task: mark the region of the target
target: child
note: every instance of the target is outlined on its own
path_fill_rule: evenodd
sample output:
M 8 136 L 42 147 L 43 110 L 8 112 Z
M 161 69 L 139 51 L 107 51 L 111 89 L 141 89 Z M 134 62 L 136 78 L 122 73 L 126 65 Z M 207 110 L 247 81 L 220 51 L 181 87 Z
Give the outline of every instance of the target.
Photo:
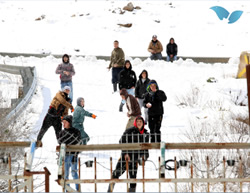
M 88 135 L 84 130 L 83 121 L 84 123 L 85 116 L 91 117 L 95 119 L 96 117 L 97 116 L 85 110 L 84 109 L 84 99 L 81 97 L 77 99 L 77 107 L 76 105 L 75 110 L 73 116 L 73 127 L 81 131 L 81 136 L 82 144 L 86 145 L 89 140 L 90 139 Z

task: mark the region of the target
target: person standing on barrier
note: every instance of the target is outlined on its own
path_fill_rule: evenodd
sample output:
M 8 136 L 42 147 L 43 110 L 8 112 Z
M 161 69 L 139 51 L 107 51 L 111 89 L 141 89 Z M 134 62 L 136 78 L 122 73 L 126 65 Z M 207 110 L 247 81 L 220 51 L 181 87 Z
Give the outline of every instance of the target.
M 114 48 L 111 55 L 109 67 L 106 67 L 110 70 L 112 67 L 112 76 L 113 92 L 114 94 L 117 90 L 117 85 L 119 82 L 119 74 L 122 69 L 123 69 L 125 58 L 124 52 L 123 52 L 122 48 L 119 47 L 119 43 L 116 39 L 114 42 Z
M 80 144 L 81 140 L 81 134 L 79 130 L 73 127 L 72 126 L 72 115 L 68 115 L 64 117 L 62 123 L 63 121 L 64 130 L 61 131 L 59 135 L 60 135 L 60 137 L 58 141 L 60 145 L 62 144 L 71 145 L 75 145 Z M 68 180 L 69 178 L 69 171 L 71 167 L 71 174 L 73 178 L 74 179 L 78 179 L 78 156 L 79 152 L 74 152 L 70 151 L 72 152 L 66 152 L 65 159 L 64 169 L 65 174 L 64 179 Z M 76 184 L 76 190 L 79 191 L 79 184 Z
M 126 159 L 128 162 L 128 166 L 129 174 L 130 178 L 131 178 L 135 179 L 137 175 L 138 163 L 139 161 L 139 165 L 143 157 L 146 162 L 147 158 L 148 160 L 149 154 L 148 150 L 124 150 L 121 152 L 121 156 L 117 163 L 115 170 L 112 173 L 112 179 L 118 179 L 126 170 Z M 137 116 L 134 122 L 134 126 L 126 130 L 119 141 L 119 143 L 148 143 L 149 141 L 149 135 L 147 131 L 144 127 L 144 120 L 141 116 Z M 130 192 L 135 192 L 136 190 L 136 183 L 130 183 L 129 193 Z M 115 183 L 111 183 L 108 188 L 108 192 L 112 192 L 114 188 Z
M 90 138 L 89 137 L 87 133 L 85 132 L 83 124 L 85 117 L 86 116 L 91 117 L 95 119 L 96 117 L 97 116 L 89 112 L 84 109 L 84 99 L 81 97 L 80 96 L 77 100 L 77 107 L 76 105 L 75 110 L 73 116 L 73 127 L 78 129 L 81 132 L 81 136 L 82 144 L 86 145 Z
M 37 144 L 39 147 L 42 143 L 41 141 L 44 135 L 51 126 L 55 127 L 54 128 L 57 140 L 59 139 L 59 134 L 62 129 L 62 125 L 61 120 L 62 116 L 64 116 L 68 115 L 68 111 L 70 108 L 73 113 L 74 109 L 73 106 L 69 103 L 70 99 L 69 99 L 68 95 L 70 92 L 70 88 L 69 86 L 65 86 L 62 91 L 60 91 L 56 94 L 51 103 L 49 107 L 48 112 L 45 117 L 43 121 L 42 128 L 41 128 L 37 137 Z
M 121 98 L 126 102 L 126 105 L 128 110 L 127 115 L 129 118 L 128 123 L 127 121 L 126 129 L 127 129 L 133 126 L 134 121 L 137 116 L 141 115 L 141 112 L 139 104 L 135 97 L 129 94 L 128 93 L 126 89 L 124 87 L 122 90 L 121 88 L 120 94 Z
M 62 58 L 62 63 L 58 65 L 57 69 L 56 70 L 56 74 L 60 74 L 61 85 L 61 89 L 62 89 L 66 86 L 69 86 L 71 90 L 70 95 L 69 93 L 69 98 L 71 99 L 70 103 L 72 104 L 73 100 L 73 93 L 72 76 L 76 75 L 75 74 L 75 72 L 73 64 L 70 63 L 69 55 L 65 54 L 64 54 Z
M 128 94 L 135 95 L 135 87 L 137 79 L 136 76 L 135 72 L 132 70 L 132 66 L 129 60 L 126 60 L 125 62 L 124 69 L 120 72 L 119 77 L 120 82 L 119 83 L 119 89 L 125 88 L 127 90 Z M 123 105 L 126 103 L 123 99 L 119 107 L 119 111 L 122 112 L 123 110 Z
M 163 102 L 167 100 L 167 98 L 164 92 L 165 91 L 159 90 L 159 88 L 157 83 L 155 80 L 151 80 L 148 85 L 147 87 L 147 91 L 148 91 L 145 95 L 144 102 L 143 100 L 144 107 L 148 108 L 148 119 L 150 132 L 151 138 L 151 143 L 157 142 L 161 142 L 161 130 L 160 132 L 161 124 L 164 112 L 163 106 Z
M 143 106 L 143 101 L 146 93 L 147 91 L 147 86 L 150 80 L 148 77 L 148 72 L 145 70 L 143 70 L 140 75 L 135 87 L 135 96 L 137 99 L 141 109 L 143 108 L 141 107 L 144 107 L 144 111 L 145 120 L 145 124 L 147 124 L 148 120 L 148 109 L 146 108 Z

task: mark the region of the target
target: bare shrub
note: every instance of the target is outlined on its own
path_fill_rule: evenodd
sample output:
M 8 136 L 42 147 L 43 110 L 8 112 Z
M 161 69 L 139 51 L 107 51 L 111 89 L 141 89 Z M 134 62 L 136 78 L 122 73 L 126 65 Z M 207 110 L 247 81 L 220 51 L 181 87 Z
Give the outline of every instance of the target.
M 227 117 L 222 111 L 222 116 L 218 117 L 218 120 L 208 121 L 210 120 L 194 120 L 190 121 L 190 130 L 185 135 L 191 142 L 198 143 L 202 142 L 213 143 L 233 142 L 242 143 L 246 143 L 250 141 L 250 137 L 249 122 L 248 118 L 239 114 L 236 115 L 232 113 L 231 114 L 227 113 Z M 210 178 L 224 178 L 223 167 L 223 157 L 224 155 L 226 160 L 231 159 L 237 161 L 233 167 L 226 165 L 226 178 L 249 178 L 250 174 L 250 169 L 248 164 L 250 157 L 249 149 L 239 149 L 237 150 L 194 150 L 186 152 L 181 155 L 181 159 L 190 160 L 192 156 L 194 167 L 194 177 L 201 178 L 207 178 L 207 156 L 209 156 L 209 172 Z M 239 183 L 227 183 L 227 191 L 232 191 L 236 192 L 240 190 Z M 207 191 L 207 184 L 205 183 L 203 184 L 199 183 L 194 185 L 196 191 Z M 210 191 L 222 191 L 221 184 L 212 184 Z M 189 191 L 191 190 L 186 188 L 189 186 L 178 186 L 179 191 Z M 240 157 L 242 161 L 242 174 L 240 167 Z M 190 168 L 186 168 L 187 172 L 190 173 Z
M 193 107 L 197 106 L 201 101 L 202 99 L 202 95 L 201 91 L 199 87 L 192 84 L 189 91 L 186 93 L 185 94 L 176 96 L 176 100 L 179 105 L 181 105 Z

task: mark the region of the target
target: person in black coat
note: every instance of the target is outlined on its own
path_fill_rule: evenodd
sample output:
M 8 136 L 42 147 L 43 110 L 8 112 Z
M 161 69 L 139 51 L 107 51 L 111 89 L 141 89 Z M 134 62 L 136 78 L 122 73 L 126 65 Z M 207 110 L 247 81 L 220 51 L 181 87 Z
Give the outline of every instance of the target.
M 148 160 L 149 154 L 148 150 L 122 150 L 120 159 L 118 161 L 115 169 L 112 174 L 112 178 L 114 179 L 118 179 L 126 170 L 126 160 L 128 160 L 129 166 L 128 165 L 129 174 L 130 178 L 136 178 L 138 166 L 138 160 L 143 158 L 144 156 L 144 160 Z M 147 131 L 144 127 L 144 121 L 142 117 L 138 116 L 135 120 L 134 122 L 134 126 L 126 130 L 119 141 L 119 143 L 148 143 L 149 141 L 149 135 Z M 131 183 L 130 185 L 129 192 L 135 192 L 136 187 L 136 183 Z M 115 184 L 111 183 L 108 188 L 108 192 L 111 192 L 113 189 Z
M 63 118 L 63 120 L 64 130 L 61 131 L 59 135 L 58 143 L 61 145 L 61 144 L 72 145 L 76 145 L 81 143 L 81 134 L 79 130 L 75 128 L 72 127 L 72 115 L 68 115 Z M 65 172 L 65 179 L 69 179 L 69 170 L 71 166 L 71 174 L 73 178 L 74 179 L 78 179 L 78 172 L 77 174 L 78 168 L 77 170 L 78 162 L 78 153 L 80 152 L 67 152 L 66 151 L 64 168 Z M 79 191 L 79 184 L 76 184 L 76 190 Z
M 151 143 L 156 142 L 161 142 L 161 130 L 160 132 L 161 124 L 164 112 L 163 106 L 163 102 L 167 100 L 167 98 L 164 92 L 165 91 L 159 90 L 159 88 L 157 83 L 155 80 L 151 80 L 148 85 L 147 87 L 147 91 L 148 91 L 145 95 L 144 102 L 143 100 L 144 107 L 148 108 L 148 113 L 149 119 L 148 117 L 149 126 L 151 137 Z
M 144 96 L 147 91 L 147 86 L 150 80 L 148 77 L 148 72 L 145 70 L 143 70 L 139 76 L 139 79 L 136 84 L 135 89 L 135 96 L 137 99 L 140 106 L 141 109 L 143 106 L 143 104 Z M 148 120 L 148 109 L 146 108 L 144 108 L 145 124 L 147 124 Z
M 134 91 L 137 79 L 136 77 L 136 73 L 132 70 L 132 66 L 129 60 L 126 60 L 125 63 L 123 70 L 120 72 L 119 77 L 119 88 L 120 90 L 124 88 L 127 90 L 128 94 L 130 94 L 134 96 Z M 122 112 L 123 106 L 125 103 L 125 101 L 122 101 L 119 107 L 119 111 Z
M 178 49 L 177 45 L 174 40 L 174 38 L 170 38 L 170 40 L 168 44 L 167 45 L 166 49 L 167 53 L 167 57 L 166 60 L 169 61 L 177 60 L 177 55 Z

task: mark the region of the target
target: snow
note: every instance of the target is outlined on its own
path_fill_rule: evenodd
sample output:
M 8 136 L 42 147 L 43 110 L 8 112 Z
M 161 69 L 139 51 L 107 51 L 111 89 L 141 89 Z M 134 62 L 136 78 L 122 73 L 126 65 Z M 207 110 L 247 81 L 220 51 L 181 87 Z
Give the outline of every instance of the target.
M 148 56 L 147 48 L 153 34 L 157 34 L 164 47 L 164 56 L 166 52 L 165 47 L 171 37 L 174 37 L 179 47 L 179 56 L 238 57 L 243 50 L 249 50 L 248 42 L 246 41 L 250 36 L 248 28 L 250 1 L 146 1 L 132 1 L 133 5 L 142 7 L 131 12 L 120 13 L 119 9 L 124 7 L 129 1 L 89 1 L 81 0 L 77 2 L 73 1 L 30 1 L 1 1 L 0 12 L 0 26 L 2 30 L 0 38 L 0 51 L 5 52 L 21 52 L 62 54 L 63 53 L 89 55 L 109 55 L 112 48 L 112 42 L 116 39 L 120 41 L 120 45 L 128 56 Z M 239 21 L 229 25 L 225 19 L 221 21 L 210 7 L 221 6 L 225 8 L 230 12 L 242 9 L 243 13 Z M 132 23 L 132 28 L 126 28 L 118 26 L 119 22 L 121 24 Z M 35 21 L 43 15 L 44 19 Z M 80 50 L 78 53 L 74 50 Z
M 75 106 L 77 97 L 84 97 L 86 110 L 97 115 L 97 119 L 86 118 L 84 124 L 85 129 L 91 138 L 89 144 L 116 144 L 125 129 L 127 118 L 125 105 L 124 112 L 117 112 L 121 99 L 118 93 L 112 94 L 111 72 L 106 69 L 110 61 L 98 60 L 95 56 L 103 55 L 109 56 L 113 48 L 113 42 L 116 38 L 125 52 L 126 58 L 130 59 L 137 77 L 144 68 L 149 72 L 149 78 L 157 81 L 160 89 L 166 93 L 168 99 L 164 104 L 164 115 L 161 129 L 162 133 L 162 140 L 166 142 L 189 142 L 186 133 L 194 137 L 200 133 L 201 127 L 193 134 L 191 127 L 195 125 L 212 127 L 211 132 L 204 133 L 204 142 L 211 139 L 215 142 L 220 142 L 221 138 L 216 138 L 213 132 L 217 129 L 219 133 L 223 128 L 223 120 L 230 120 L 233 114 L 244 118 L 248 116 L 247 97 L 246 99 L 247 87 L 245 79 L 236 79 L 240 52 L 248 49 L 249 30 L 247 26 L 250 2 L 246 1 L 195 1 L 172 1 L 172 7 L 169 5 L 170 1 L 133 1 L 134 6 L 140 6 L 142 9 L 120 15 L 118 7 L 123 8 L 129 1 L 0 1 L 0 26 L 2 30 L 0 38 L 0 52 L 44 53 L 61 54 L 67 53 L 71 55 L 70 61 L 74 65 L 76 74 L 73 78 L 73 85 L 74 93 L 73 106 Z M 38 84 L 37 91 L 26 111 L 31 117 L 27 122 L 34 125 L 32 134 L 29 140 L 35 140 L 52 99 L 60 88 L 59 75 L 55 75 L 55 69 L 62 60 L 51 56 L 42 58 L 30 57 L 16 57 L 0 56 L 0 63 L 24 66 L 35 66 L 38 74 Z M 136 58 L 132 59 L 131 56 L 150 56 L 146 49 L 153 34 L 157 34 L 164 47 L 163 55 L 165 55 L 165 46 L 173 35 L 179 47 L 179 56 L 231 57 L 227 64 L 218 63 L 214 64 L 197 63 L 189 59 L 185 60 L 180 59 L 174 62 L 143 60 Z M 43 147 L 36 150 L 34 163 L 44 159 L 52 176 L 50 177 L 51 191 L 61 191 L 61 187 L 55 182 L 57 178 L 56 153 L 56 139 L 53 128 L 50 128 L 43 138 Z M 232 24 L 219 20 L 214 12 L 208 8 L 216 5 L 225 7 L 230 11 L 238 9 L 245 11 L 242 16 L 236 23 Z M 113 157 L 113 168 L 121 152 L 117 151 L 109 153 L 97 152 L 81 153 L 82 162 L 93 159 L 97 155 L 101 164 L 109 168 L 109 156 Z M 158 172 L 149 161 L 145 166 L 149 171 L 145 176 L 157 178 Z M 158 166 L 157 158 L 159 152 L 150 150 L 150 159 Z M 172 151 L 167 152 L 166 159 L 171 159 L 175 156 L 182 156 L 181 152 Z M 98 177 L 110 177 L 99 164 L 98 166 Z M 134 23 L 131 28 L 120 28 L 116 23 L 129 23 Z M 86 176 L 90 178 L 93 174 L 91 169 L 83 167 Z M 158 184 L 153 185 L 147 184 L 146 191 L 154 191 Z M 125 185 L 115 186 L 115 191 L 125 191 Z M 94 185 L 81 185 L 87 188 L 83 191 L 93 191 Z M 107 183 L 97 189 L 103 192 L 107 190 Z M 209 78 L 213 78 L 217 81 L 213 83 L 206 82 Z M 34 20 L 45 14 L 45 18 L 39 21 Z M 137 176 L 141 179 L 141 168 Z M 160 20 L 160 24 L 153 21 Z M 117 13 L 112 13 L 113 9 Z M 223 142 L 227 142 L 225 137 Z

